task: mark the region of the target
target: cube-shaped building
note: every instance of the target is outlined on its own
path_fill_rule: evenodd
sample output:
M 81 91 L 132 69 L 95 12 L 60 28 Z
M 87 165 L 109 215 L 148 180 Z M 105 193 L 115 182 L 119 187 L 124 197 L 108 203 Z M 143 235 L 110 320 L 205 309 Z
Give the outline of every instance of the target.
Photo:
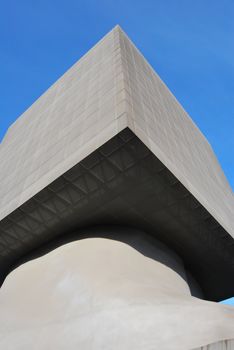
M 162 242 L 180 257 L 188 274 L 200 290 L 205 300 L 219 301 L 234 295 L 234 259 L 234 199 L 232 191 L 209 143 L 163 82 L 118 25 L 100 41 L 41 96 L 26 112 L 21 115 L 9 129 L 0 146 L 1 167 L 0 210 L 0 271 L 2 283 L 10 271 L 38 254 L 41 249 L 47 249 L 66 241 L 67 237 L 79 238 L 85 230 L 98 227 L 98 236 L 104 226 L 129 227 L 142 231 Z

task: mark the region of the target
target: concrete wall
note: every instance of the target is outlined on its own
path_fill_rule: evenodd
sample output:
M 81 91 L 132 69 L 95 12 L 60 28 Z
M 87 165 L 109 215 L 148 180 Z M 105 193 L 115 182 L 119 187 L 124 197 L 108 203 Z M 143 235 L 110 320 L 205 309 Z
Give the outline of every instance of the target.
M 90 238 L 64 245 L 46 255 L 22 265 L 9 275 L 0 290 L 0 348 L 6 350 L 43 350 L 54 349 L 63 350 L 67 349 L 98 350 L 127 350 L 131 349 L 140 350 L 187 350 L 228 339 L 234 338 L 234 308 L 220 304 L 204 301 L 191 296 L 183 264 L 178 256 L 160 243 L 152 245 L 151 239 L 145 235 L 139 236 L 139 230 L 135 232 L 136 241 L 126 228 L 124 232 L 129 244 L 106 238 Z M 226 348 L 212 346 L 207 349 L 234 349 L 233 341 L 230 346 Z M 167 262 L 166 266 L 162 261 Z
M 128 123 L 131 129 L 201 203 L 224 227 L 228 232 L 234 235 L 234 200 L 233 193 L 222 171 L 215 155 L 210 145 L 207 140 L 156 73 L 126 35 L 120 29 L 119 34 L 122 67 L 124 79 L 124 88 Z
M 117 34 L 118 30 L 114 29 L 72 67 L 27 110 L 16 121 L 9 129 L 0 147 L 1 172 L 0 177 L 1 186 L 0 191 L 0 220 L 32 196 L 108 140 L 122 129 L 121 116 L 123 112 L 121 103 L 123 84 L 122 73 L 118 63 L 121 53 L 118 49 L 119 43 Z
M 69 70 L 19 118 L 10 128 L 0 147 L 0 156 L 2 169 L 0 177 L 1 184 L 0 195 L 0 218 L 3 218 L 82 159 L 123 129 L 128 126 L 176 176 L 220 223 L 230 234 L 234 235 L 233 210 L 234 196 L 212 150 L 207 141 L 167 88 L 120 28 L 116 27 Z

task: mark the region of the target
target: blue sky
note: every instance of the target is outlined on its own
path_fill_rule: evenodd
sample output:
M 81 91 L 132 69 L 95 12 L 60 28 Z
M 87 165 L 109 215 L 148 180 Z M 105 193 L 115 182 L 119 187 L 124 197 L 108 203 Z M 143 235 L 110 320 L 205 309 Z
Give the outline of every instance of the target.
M 234 61 L 234 0 L 141 0 L 95 0 L 40 0 L 36 1 L 0 0 L 0 139 L 2 138 L 9 125 L 76 61 L 102 37 L 117 24 L 123 28 L 165 82 L 211 143 L 229 181 L 234 189 Z

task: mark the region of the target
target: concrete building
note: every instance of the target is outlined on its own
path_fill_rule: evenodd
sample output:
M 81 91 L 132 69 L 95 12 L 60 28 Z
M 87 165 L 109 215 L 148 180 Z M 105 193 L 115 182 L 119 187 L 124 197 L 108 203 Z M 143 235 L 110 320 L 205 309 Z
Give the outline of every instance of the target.
M 229 349 L 234 349 L 234 308 L 214 303 L 234 295 L 234 197 L 231 189 L 208 142 L 171 93 L 118 25 L 73 66 L 26 111 L 9 129 L 0 147 L 1 170 L 0 207 L 0 273 L 2 284 L 0 291 L 0 348 L 5 349 L 131 349 Z

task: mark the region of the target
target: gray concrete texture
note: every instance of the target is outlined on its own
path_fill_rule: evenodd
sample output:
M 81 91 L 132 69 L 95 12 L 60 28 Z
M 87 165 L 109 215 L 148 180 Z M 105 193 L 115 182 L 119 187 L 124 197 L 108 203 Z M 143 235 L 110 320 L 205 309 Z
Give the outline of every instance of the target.
M 126 243 L 114 239 L 102 238 L 89 238 L 64 245 L 39 258 L 22 265 L 9 274 L 0 291 L 0 348 L 6 350 L 48 350 L 52 349 L 113 350 L 156 350 L 187 350 L 191 349 L 208 350 L 234 350 L 234 308 L 192 297 L 190 291 L 189 281 L 181 259 L 173 252 L 155 239 L 152 245 L 152 237 L 137 231 L 122 228 L 114 232 L 121 236 L 124 232 Z M 108 229 L 103 230 L 108 236 Z
M 117 26 L 108 34 L 70 69 L 17 120 L 9 129 L 0 147 L 0 156 L 2 168 L 0 179 L 1 183 L 0 196 L 0 218 L 4 218 L 65 172 L 128 126 L 198 200 L 226 230 L 233 238 L 234 232 L 233 217 L 233 193 L 208 142 L 154 71 L 120 28 Z

